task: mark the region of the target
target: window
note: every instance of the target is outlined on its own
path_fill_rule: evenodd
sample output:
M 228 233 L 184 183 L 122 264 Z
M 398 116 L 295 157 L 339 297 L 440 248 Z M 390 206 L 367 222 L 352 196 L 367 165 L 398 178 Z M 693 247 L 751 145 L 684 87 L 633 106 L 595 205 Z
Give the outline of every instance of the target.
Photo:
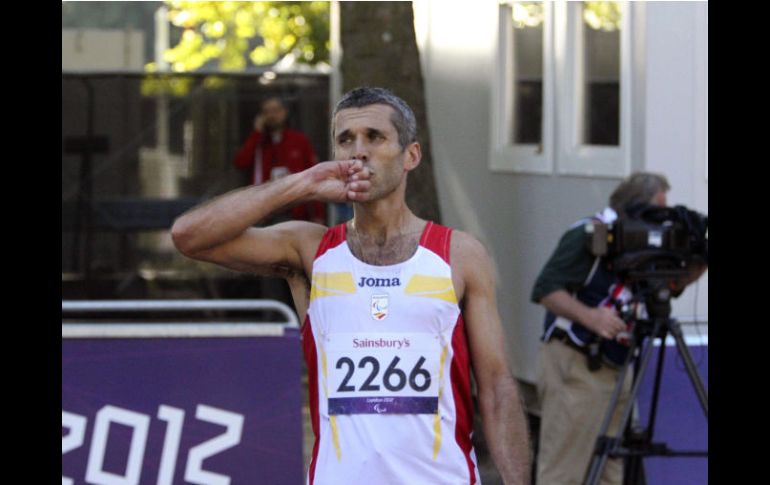
M 512 144 L 535 144 L 540 145 L 542 141 L 543 47 L 543 3 L 528 2 L 512 4 L 512 16 L 513 94 L 513 117 L 511 138 Z
M 565 27 L 557 32 L 557 49 L 564 53 L 565 62 L 556 67 L 559 79 L 563 80 L 558 101 L 560 108 L 558 123 L 559 127 L 558 172 L 564 174 L 623 177 L 630 172 L 631 95 L 630 22 L 631 13 L 626 2 L 566 2 L 557 12 L 556 23 Z
M 562 174 L 623 177 L 629 173 L 630 163 L 631 46 L 630 37 L 631 13 L 626 2 L 504 2 L 499 7 L 499 30 L 498 73 L 493 91 L 493 148 L 491 169 L 536 173 L 552 173 L 554 166 Z
M 552 172 L 553 124 L 551 119 L 553 96 L 550 54 L 551 50 L 550 18 L 552 10 L 549 2 L 511 2 L 500 5 L 500 29 L 501 39 L 498 52 L 499 68 L 492 110 L 493 153 L 491 165 L 493 169 L 548 173 Z
M 620 40 L 620 8 L 617 3 L 603 2 L 584 2 L 581 22 L 583 46 L 582 52 L 583 76 L 581 81 L 583 90 L 581 98 L 584 102 L 582 112 L 582 143 L 588 145 L 619 146 L 619 136 Z

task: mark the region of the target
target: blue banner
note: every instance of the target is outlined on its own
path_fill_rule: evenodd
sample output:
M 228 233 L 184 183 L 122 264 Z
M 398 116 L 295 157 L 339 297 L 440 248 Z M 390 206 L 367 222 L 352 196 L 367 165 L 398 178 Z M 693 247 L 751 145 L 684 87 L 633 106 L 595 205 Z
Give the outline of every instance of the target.
M 673 451 L 708 451 L 708 422 L 700 404 L 691 380 L 685 368 L 683 360 L 675 346 L 666 346 L 664 363 L 659 390 L 658 405 L 652 443 L 663 442 Z M 708 483 L 708 457 L 648 457 L 643 460 L 647 483 L 658 485 L 703 485 Z M 645 425 L 650 412 L 656 365 L 659 350 L 657 347 L 642 380 L 638 400 L 640 415 Z M 708 344 L 687 347 L 703 384 L 708 390 Z
M 299 332 L 295 329 L 286 329 L 283 336 L 258 337 L 150 338 L 62 338 L 62 483 L 118 485 L 140 484 L 163 485 L 183 484 L 298 485 L 303 483 L 301 362 Z

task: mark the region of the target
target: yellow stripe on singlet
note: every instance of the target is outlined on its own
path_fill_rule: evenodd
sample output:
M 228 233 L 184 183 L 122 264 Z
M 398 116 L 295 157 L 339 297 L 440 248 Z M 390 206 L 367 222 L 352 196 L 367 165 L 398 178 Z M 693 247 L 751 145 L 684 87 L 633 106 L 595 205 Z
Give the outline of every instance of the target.
M 322 367 L 323 379 L 322 383 L 325 397 L 328 399 L 327 378 L 328 378 L 327 365 L 327 360 L 325 352 L 323 348 L 324 347 L 320 347 L 321 355 L 321 363 Z
M 318 298 L 330 296 L 339 296 L 356 293 L 356 288 L 352 273 L 348 272 L 314 272 L 312 276 L 310 299 L 312 301 Z
M 332 440 L 335 450 L 338 461 L 341 461 L 341 450 L 339 440 L 339 433 L 338 429 L 335 415 L 330 415 L 330 425 L 332 433 Z
M 336 416 L 330 414 L 330 425 L 332 436 L 332 440 L 338 461 L 341 461 L 341 450 L 339 442 L 339 433 L 336 420 Z M 324 395 L 328 403 L 327 375 L 328 377 L 327 368 L 327 359 L 323 347 L 320 347 L 321 355 L 321 362 L 323 377 L 322 383 L 323 385 Z
M 440 299 L 453 303 L 457 303 L 457 298 L 454 291 L 452 279 L 445 277 L 438 277 L 415 274 L 409 281 L 404 291 L 408 295 Z
M 437 459 L 441 444 L 441 424 L 440 407 L 439 407 L 434 418 L 434 432 L 435 434 L 433 450 L 433 461 Z M 438 392 L 439 403 L 441 402 L 441 398 L 444 387 L 444 364 L 446 359 L 448 347 L 445 345 L 442 350 L 440 359 L 439 378 L 439 394 Z

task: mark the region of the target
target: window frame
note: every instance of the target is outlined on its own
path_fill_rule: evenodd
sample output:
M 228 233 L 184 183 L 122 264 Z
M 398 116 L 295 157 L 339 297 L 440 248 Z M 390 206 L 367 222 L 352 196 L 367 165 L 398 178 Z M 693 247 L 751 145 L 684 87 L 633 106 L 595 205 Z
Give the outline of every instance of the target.
M 628 2 L 619 2 L 622 10 L 620 37 L 619 118 L 619 146 L 590 145 L 582 143 L 583 123 L 582 111 L 584 80 L 583 74 L 584 44 L 582 15 L 582 2 L 569 2 L 565 4 L 561 3 L 555 13 L 555 40 L 556 48 L 564 62 L 556 64 L 556 77 L 565 81 L 558 86 L 558 103 L 564 116 L 558 118 L 558 130 L 559 140 L 557 153 L 557 169 L 559 174 L 568 175 L 623 178 L 630 174 L 632 126 L 631 112 L 632 98 L 632 40 L 633 10 Z
M 620 2 L 622 13 L 620 37 L 619 146 L 584 145 L 582 141 L 583 63 L 582 9 L 582 2 L 569 2 L 565 1 L 543 2 L 544 10 L 543 35 L 542 144 L 517 144 L 510 141 L 514 120 L 514 88 L 513 29 L 511 15 L 512 5 L 520 2 L 508 0 L 498 2 L 498 32 L 495 56 L 496 69 L 492 79 L 490 121 L 491 143 L 489 165 L 491 171 L 550 175 L 554 173 L 561 175 L 620 178 L 628 176 L 631 170 L 633 79 L 633 42 L 634 8 L 628 0 Z
M 542 143 L 513 143 L 511 139 L 514 121 L 514 96 L 515 70 L 513 42 L 513 27 L 511 17 L 512 5 L 521 2 L 505 1 L 498 4 L 498 39 L 496 57 L 497 71 L 493 81 L 491 132 L 492 137 L 491 144 L 490 170 L 494 171 L 549 174 L 553 172 L 554 148 L 554 126 L 553 45 L 553 2 L 543 2 L 544 11 L 543 32 L 543 67 L 541 135 Z

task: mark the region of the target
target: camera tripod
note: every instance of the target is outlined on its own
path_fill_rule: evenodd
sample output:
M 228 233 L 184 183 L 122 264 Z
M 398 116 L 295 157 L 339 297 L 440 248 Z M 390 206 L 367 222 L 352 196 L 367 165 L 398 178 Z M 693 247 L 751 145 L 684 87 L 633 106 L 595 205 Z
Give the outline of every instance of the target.
M 586 472 L 585 485 L 593 485 L 599 482 L 608 458 L 613 457 L 628 457 L 624 477 L 624 484 L 639 484 L 639 478 L 643 477 L 642 458 L 646 456 L 708 456 L 707 451 L 673 451 L 664 443 L 653 443 L 652 439 L 665 351 L 665 341 L 668 334 L 672 335 L 705 416 L 708 420 L 708 401 L 707 392 L 701 380 L 683 337 L 680 325 L 675 319 L 669 318 L 671 309 L 670 300 L 671 295 L 665 282 L 658 282 L 633 294 L 641 294 L 645 303 L 649 319 L 636 321 L 627 358 L 619 371 L 619 377 L 598 435 L 593 454 Z M 629 422 L 636 397 L 654 349 L 654 342 L 657 338 L 661 339 L 652 395 L 648 424 L 647 428 L 633 428 Z M 636 364 L 629 399 L 622 409 L 620 425 L 615 437 L 607 435 L 612 417 L 615 413 L 626 375 L 632 364 Z M 634 360 L 638 351 L 642 351 L 639 360 Z M 643 342 L 649 337 L 647 346 L 642 349 Z

